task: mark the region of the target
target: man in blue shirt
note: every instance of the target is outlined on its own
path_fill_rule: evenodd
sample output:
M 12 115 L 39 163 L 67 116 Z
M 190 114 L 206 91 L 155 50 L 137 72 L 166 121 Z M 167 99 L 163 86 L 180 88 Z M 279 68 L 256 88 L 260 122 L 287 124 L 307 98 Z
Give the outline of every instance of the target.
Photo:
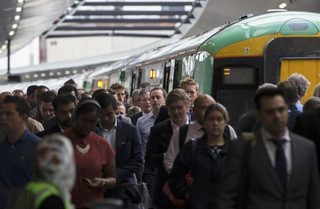
M 156 87 L 157 88 L 153 88 L 150 92 L 151 101 L 152 105 L 152 111 L 149 113 L 139 118 L 136 125 L 138 136 L 142 146 L 142 154 L 143 158 L 144 158 L 146 151 L 146 147 L 150 131 L 150 129 L 154 124 L 156 118 L 159 112 L 161 106 L 165 104 L 165 101 L 167 96 L 167 92 L 162 88 Z
M 9 202 L 14 201 L 14 197 L 17 196 L 17 192 L 24 187 L 27 182 L 31 180 L 34 161 L 35 161 L 35 154 L 37 145 L 40 140 L 40 138 L 30 133 L 26 127 L 26 123 L 30 109 L 30 108 L 25 99 L 15 96 L 8 96 L 4 99 L 1 110 L 0 119 L 1 130 L 4 135 L 4 137 L 0 144 L 0 209 L 4 209 Z

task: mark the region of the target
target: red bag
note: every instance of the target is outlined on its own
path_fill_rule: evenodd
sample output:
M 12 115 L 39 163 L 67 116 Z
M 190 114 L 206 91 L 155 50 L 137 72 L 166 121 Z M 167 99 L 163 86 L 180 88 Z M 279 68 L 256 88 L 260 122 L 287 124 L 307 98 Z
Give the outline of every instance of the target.
M 181 208 L 186 204 L 186 201 L 183 199 L 179 199 L 175 197 L 174 196 L 169 186 L 167 180 L 165 184 L 162 189 L 162 190 L 170 200 L 176 207 Z M 193 162 L 194 154 L 197 144 L 197 139 L 196 141 L 192 141 L 192 145 L 191 154 L 189 162 L 189 171 L 186 173 L 185 178 L 187 185 L 190 188 L 192 188 L 194 179 L 191 173 L 192 168 L 193 166 Z
M 168 182 L 166 182 L 162 189 L 162 190 L 170 200 L 173 204 L 174 205 L 179 208 L 181 208 L 185 205 L 186 201 L 183 199 L 181 199 L 175 198 L 168 184 Z

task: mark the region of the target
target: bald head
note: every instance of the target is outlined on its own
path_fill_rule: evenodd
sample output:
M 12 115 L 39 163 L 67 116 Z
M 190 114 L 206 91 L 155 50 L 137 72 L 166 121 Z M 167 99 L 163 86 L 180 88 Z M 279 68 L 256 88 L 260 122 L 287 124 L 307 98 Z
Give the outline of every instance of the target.
M 212 104 L 216 102 L 215 101 L 211 96 L 206 94 L 202 94 L 197 97 L 194 102 L 193 114 L 194 114 L 197 121 L 200 125 L 203 125 L 204 113 L 207 107 Z

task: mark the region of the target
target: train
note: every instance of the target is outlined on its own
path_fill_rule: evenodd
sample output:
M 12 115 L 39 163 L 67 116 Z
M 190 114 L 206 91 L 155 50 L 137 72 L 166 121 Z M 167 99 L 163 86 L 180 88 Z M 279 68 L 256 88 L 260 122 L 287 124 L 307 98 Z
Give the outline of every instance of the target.
M 311 83 L 303 101 L 312 94 L 313 87 L 320 81 L 320 14 L 308 12 L 282 11 L 272 11 L 256 16 L 250 14 L 242 17 L 235 21 L 227 23 L 202 34 L 177 41 L 116 62 L 110 65 L 99 66 L 87 78 L 84 86 L 90 86 L 94 89 L 101 88 L 107 88 L 114 83 L 118 82 L 125 86 L 130 93 L 144 82 L 149 82 L 153 86 L 159 86 L 169 91 L 179 86 L 181 80 L 189 77 L 195 79 L 199 84 L 199 93 L 204 94 L 209 94 L 226 107 L 230 115 L 230 124 L 236 126 L 240 116 L 254 106 L 254 95 L 258 86 L 266 82 L 275 84 L 284 80 L 293 73 L 302 73 Z

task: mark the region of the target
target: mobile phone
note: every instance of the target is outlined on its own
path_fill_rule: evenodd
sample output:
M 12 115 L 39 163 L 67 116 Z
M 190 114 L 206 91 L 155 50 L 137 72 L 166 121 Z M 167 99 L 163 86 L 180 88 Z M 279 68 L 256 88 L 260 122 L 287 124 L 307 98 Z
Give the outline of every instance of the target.
M 88 183 L 91 184 L 92 183 L 90 179 L 83 177 L 82 180 L 84 183 Z

